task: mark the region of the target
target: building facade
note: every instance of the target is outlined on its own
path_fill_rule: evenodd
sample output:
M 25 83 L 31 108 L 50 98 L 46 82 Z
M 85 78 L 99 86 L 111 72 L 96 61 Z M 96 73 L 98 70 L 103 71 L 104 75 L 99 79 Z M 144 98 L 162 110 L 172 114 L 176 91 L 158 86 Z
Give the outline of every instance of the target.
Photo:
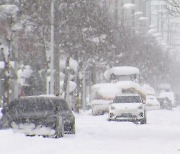
M 147 20 L 147 19 L 151 18 L 150 7 L 150 1 L 146 0 L 147 1 L 143 0 L 106 0 L 106 7 L 107 7 L 109 12 L 114 19 L 114 22 L 118 24 L 122 24 L 126 26 L 129 26 L 136 27 L 140 24 L 142 24 L 141 22 L 146 20 L 146 23 L 146 24 L 150 24 L 150 20 Z M 144 18 L 139 18 L 142 17 Z

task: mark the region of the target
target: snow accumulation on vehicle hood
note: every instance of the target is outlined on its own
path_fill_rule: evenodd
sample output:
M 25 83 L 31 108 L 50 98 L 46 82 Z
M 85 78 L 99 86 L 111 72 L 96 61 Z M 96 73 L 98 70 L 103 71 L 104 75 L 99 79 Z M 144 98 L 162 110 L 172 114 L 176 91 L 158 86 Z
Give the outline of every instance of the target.
M 90 102 L 92 103 L 89 104 L 93 105 L 97 105 L 100 104 L 98 105 L 105 104 L 109 105 L 109 103 L 113 101 L 111 100 L 96 100 L 96 99 Z
M 105 70 L 104 77 L 107 79 L 109 79 L 112 74 L 117 75 L 126 75 L 139 74 L 139 69 L 135 67 L 127 66 L 122 66 L 120 67 L 113 67 L 109 69 L 106 71 Z
M 96 92 L 100 95 L 107 98 L 114 98 L 117 94 L 121 93 L 121 89 L 120 89 L 115 85 L 117 84 L 111 83 L 99 83 L 101 84 L 96 84 L 92 86 L 92 91 L 95 92 Z
M 93 92 L 97 92 L 100 95 L 107 98 L 113 98 L 117 95 L 122 93 L 122 90 L 125 90 L 130 88 L 135 89 L 141 93 L 145 95 L 146 93 L 143 88 L 144 87 L 141 87 L 138 83 L 131 81 L 120 81 L 116 83 L 104 83 L 96 84 L 92 86 L 92 90 Z

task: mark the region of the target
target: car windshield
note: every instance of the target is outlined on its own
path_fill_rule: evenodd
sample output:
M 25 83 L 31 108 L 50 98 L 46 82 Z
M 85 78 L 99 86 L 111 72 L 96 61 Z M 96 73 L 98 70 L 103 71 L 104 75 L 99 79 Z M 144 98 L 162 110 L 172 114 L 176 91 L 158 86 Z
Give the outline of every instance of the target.
M 42 99 L 21 99 L 23 100 L 18 100 L 12 103 L 10 107 L 11 112 L 12 111 L 25 112 L 31 112 L 46 111 L 52 111 L 54 110 L 53 103 L 51 101 Z
M 66 103 L 62 100 L 54 99 L 31 98 L 29 99 L 23 99 L 17 100 L 11 103 L 10 108 L 9 108 L 11 112 L 15 111 L 24 113 L 31 112 L 48 111 L 53 111 L 58 109 L 59 111 L 62 110 L 68 110 L 68 107 Z
M 113 102 L 114 103 L 137 103 L 141 102 L 141 100 L 139 96 L 119 96 L 115 97 L 115 98 Z

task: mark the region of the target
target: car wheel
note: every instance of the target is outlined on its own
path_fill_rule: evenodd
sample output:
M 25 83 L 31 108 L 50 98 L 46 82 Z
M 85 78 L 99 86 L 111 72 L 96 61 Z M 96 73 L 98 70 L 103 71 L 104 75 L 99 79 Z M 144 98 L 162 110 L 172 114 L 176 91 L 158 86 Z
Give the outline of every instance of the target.
M 75 123 L 72 124 L 71 134 L 75 134 Z
M 146 124 L 147 122 L 146 117 L 140 121 L 140 124 Z
M 146 115 L 146 111 L 144 111 L 144 117 L 141 121 L 140 119 L 140 124 L 146 124 L 147 122 Z
M 12 122 L 5 116 L 3 116 L 0 120 L 0 129 L 7 129 L 12 127 L 11 124 Z
M 109 121 L 112 121 L 112 119 L 110 118 L 106 119 Z
M 172 110 L 172 104 L 169 104 L 168 107 L 169 110 Z
M 61 116 L 57 118 L 57 121 L 55 131 L 56 131 L 55 134 L 55 138 L 59 138 L 64 136 L 64 125 L 63 118 Z
M 93 110 L 93 107 L 92 110 L 92 115 L 95 116 L 97 115 L 97 112 Z
M 101 115 L 104 115 L 105 113 L 105 111 L 103 111 L 102 110 Z

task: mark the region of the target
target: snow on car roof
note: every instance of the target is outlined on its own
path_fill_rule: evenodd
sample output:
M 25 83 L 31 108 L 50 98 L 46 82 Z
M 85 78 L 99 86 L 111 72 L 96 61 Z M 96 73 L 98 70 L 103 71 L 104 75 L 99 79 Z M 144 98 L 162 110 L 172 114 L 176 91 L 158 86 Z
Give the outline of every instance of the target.
M 96 84 L 91 87 L 92 91 L 93 91 L 101 95 L 102 96 L 110 98 L 114 98 L 116 95 L 121 94 L 122 94 L 122 90 L 133 89 L 131 90 L 138 91 L 136 92 L 143 94 L 141 95 L 146 95 L 146 93 L 143 88 L 144 87 L 141 87 L 138 83 L 131 81 L 120 81 L 116 83 L 102 83 Z
M 120 81 L 116 83 L 116 87 L 117 86 L 121 88 L 127 89 L 133 87 L 140 88 L 140 85 L 138 83 L 131 81 Z
M 36 95 L 28 96 L 24 96 L 20 97 L 20 99 L 33 98 L 55 98 L 64 99 L 62 97 L 56 96 L 53 94 L 46 94 L 42 95 Z
M 53 94 L 45 94 L 43 95 L 38 95 L 38 97 L 58 97 Z
M 109 79 L 112 74 L 119 75 L 128 75 L 139 74 L 139 69 L 135 67 L 127 66 L 120 66 L 118 67 L 113 67 L 109 69 L 106 71 L 105 70 L 104 77 L 107 79 Z
M 91 87 L 92 91 L 96 92 L 102 96 L 110 98 L 114 98 L 118 93 L 121 93 L 120 89 L 113 83 L 98 83 L 100 84 L 96 84 Z
M 97 83 L 99 84 L 95 84 L 90 88 L 95 91 L 96 90 L 100 89 L 101 88 L 114 87 L 115 84 L 113 83 Z
M 139 96 L 139 94 L 129 93 L 125 93 L 123 94 L 119 94 L 115 96 Z
M 130 89 L 135 92 L 135 91 L 141 95 L 141 96 L 145 97 L 146 93 L 146 92 L 143 87 L 139 84 L 135 82 L 131 81 L 120 81 L 116 83 L 117 86 L 122 89 L 127 90 L 125 89 Z

